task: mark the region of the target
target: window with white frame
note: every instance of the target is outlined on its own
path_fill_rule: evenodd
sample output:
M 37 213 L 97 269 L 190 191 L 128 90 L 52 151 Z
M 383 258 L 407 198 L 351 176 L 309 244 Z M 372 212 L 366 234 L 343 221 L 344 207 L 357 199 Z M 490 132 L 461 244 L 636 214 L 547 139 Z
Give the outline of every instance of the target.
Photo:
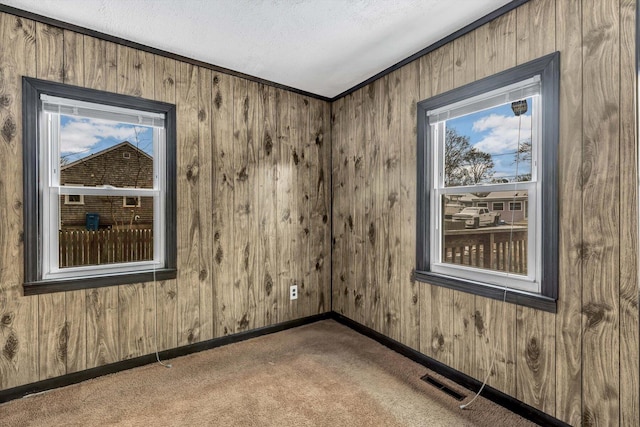
M 84 195 L 80 194 L 65 194 L 64 197 L 64 204 L 69 205 L 83 205 L 84 203 Z M 82 184 L 78 184 L 78 183 L 73 184 L 69 183 L 68 185 L 75 186 L 82 186 Z
M 123 198 L 123 207 L 136 208 L 141 207 L 141 197 L 137 196 L 126 196 L 124 197 Z
M 175 106 L 163 103 L 32 79 L 23 78 L 25 142 L 25 294 L 128 283 L 175 277 Z
M 419 181 L 419 204 L 416 278 L 435 284 L 497 298 L 502 298 L 549 310 L 555 309 L 557 290 L 557 141 L 558 57 L 557 53 L 421 102 L 418 109 L 419 135 L 418 147 L 420 175 L 424 178 Z M 448 216 L 445 207 L 460 199 L 469 203 L 458 212 Z

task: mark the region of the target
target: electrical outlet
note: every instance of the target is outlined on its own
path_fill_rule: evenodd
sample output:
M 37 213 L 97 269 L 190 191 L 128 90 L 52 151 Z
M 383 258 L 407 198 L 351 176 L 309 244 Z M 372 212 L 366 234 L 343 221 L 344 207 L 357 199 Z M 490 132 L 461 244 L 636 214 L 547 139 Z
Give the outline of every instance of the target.
M 298 298 L 298 292 L 297 285 L 293 285 L 291 286 L 290 287 L 290 300 L 294 300 Z

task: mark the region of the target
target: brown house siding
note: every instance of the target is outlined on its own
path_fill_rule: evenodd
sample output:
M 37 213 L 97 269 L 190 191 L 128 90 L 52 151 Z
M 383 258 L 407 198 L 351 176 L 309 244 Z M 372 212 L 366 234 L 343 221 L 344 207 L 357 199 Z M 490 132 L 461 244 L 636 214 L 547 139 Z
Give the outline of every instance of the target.
M 111 185 L 115 187 L 153 188 L 153 160 L 128 142 L 124 142 L 118 145 L 62 167 L 61 172 L 61 185 L 83 184 L 85 186 Z M 147 227 L 153 222 L 153 199 L 149 197 L 141 198 L 139 207 L 123 207 L 123 196 L 85 196 L 83 205 L 65 203 L 65 197 L 61 196 L 60 212 L 62 228 L 85 226 L 85 215 L 89 213 L 98 213 L 100 217 L 100 227 L 124 226 Z M 130 158 L 125 158 L 126 153 Z

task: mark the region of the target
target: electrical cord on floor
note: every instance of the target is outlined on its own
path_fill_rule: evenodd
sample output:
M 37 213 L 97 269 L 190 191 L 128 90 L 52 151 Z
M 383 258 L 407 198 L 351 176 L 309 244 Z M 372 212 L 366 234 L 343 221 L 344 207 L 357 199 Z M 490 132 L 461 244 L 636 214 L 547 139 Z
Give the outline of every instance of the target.
M 157 304 L 157 292 L 156 271 L 156 267 L 154 263 L 153 268 L 153 274 L 154 294 L 154 298 L 156 306 L 155 312 L 154 333 L 155 353 L 157 362 L 161 365 L 166 368 L 172 368 L 172 364 L 168 363 L 166 364 L 161 361 L 159 357 L 158 347 L 158 343 L 157 324 L 158 323 L 157 314 L 158 309 Z

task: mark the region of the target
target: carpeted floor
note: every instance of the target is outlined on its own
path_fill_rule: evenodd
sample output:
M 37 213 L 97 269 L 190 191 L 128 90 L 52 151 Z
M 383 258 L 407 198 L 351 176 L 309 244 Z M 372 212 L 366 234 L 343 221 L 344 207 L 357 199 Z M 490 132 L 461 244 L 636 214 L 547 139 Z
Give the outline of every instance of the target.
M 153 364 L 103 377 L 0 405 L 0 424 L 8 426 L 96 426 L 101 425 L 148 426 L 408 426 L 528 426 L 533 424 L 483 398 L 478 398 L 469 409 L 459 410 L 460 402 L 419 379 L 429 370 L 332 320 L 326 320 L 297 328 L 171 360 L 172 369 Z M 431 373 L 455 390 L 467 396 L 464 402 L 471 400 L 471 392 Z

